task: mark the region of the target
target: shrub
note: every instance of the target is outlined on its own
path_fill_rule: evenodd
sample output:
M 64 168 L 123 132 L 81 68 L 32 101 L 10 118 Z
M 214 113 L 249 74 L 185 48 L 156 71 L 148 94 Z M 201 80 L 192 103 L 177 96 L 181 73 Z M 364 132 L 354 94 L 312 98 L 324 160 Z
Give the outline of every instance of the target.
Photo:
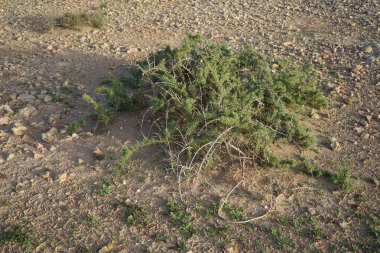
M 78 13 L 80 14 L 72 13 L 66 13 L 62 18 L 58 20 L 59 24 L 68 28 L 73 28 L 75 27 L 89 25 L 99 29 L 105 26 L 105 22 L 103 18 L 100 14 L 94 13 Z
M 166 145 L 171 162 L 183 168 L 192 168 L 195 164 L 199 164 L 199 170 L 217 157 L 226 154 L 254 163 L 269 164 L 274 157 L 270 154 L 269 145 L 281 139 L 301 147 L 308 147 L 314 143 L 307 128 L 302 125 L 294 109 L 301 106 L 320 108 L 326 105 L 326 100 L 316 87 L 317 75 L 312 65 L 295 66 L 289 62 L 270 58 L 256 52 L 249 44 L 234 52 L 224 43 L 216 43 L 206 40 L 199 36 L 188 36 L 177 49 L 168 48 L 150 55 L 146 61 L 139 62 L 138 66 L 126 80 L 127 87 L 138 87 L 140 91 L 133 94 L 125 92 L 121 82 L 113 80 L 111 89 L 98 88 L 98 91 L 106 94 L 110 105 L 118 110 L 130 108 L 140 101 L 142 90 L 145 92 L 152 114 L 156 134 L 154 143 L 159 142 Z

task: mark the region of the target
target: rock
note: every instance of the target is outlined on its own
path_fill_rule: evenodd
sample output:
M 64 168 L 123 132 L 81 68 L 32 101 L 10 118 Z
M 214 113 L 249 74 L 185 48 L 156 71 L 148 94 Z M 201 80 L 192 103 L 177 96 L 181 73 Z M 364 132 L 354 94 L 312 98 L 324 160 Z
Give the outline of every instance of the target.
M 363 50 L 364 53 L 369 54 L 373 52 L 373 47 L 369 45 L 369 46 L 364 47 Z
M 68 175 L 66 172 L 61 174 L 60 174 L 57 176 L 55 181 L 59 183 L 62 183 L 67 180 L 69 176 Z
M 362 127 L 355 127 L 354 130 L 358 133 L 362 133 L 364 130 L 364 128 Z
M 52 180 L 51 176 L 51 172 L 49 171 L 47 171 L 41 174 L 41 178 L 47 181 L 51 181 Z
M 21 100 L 22 102 L 26 102 L 30 101 L 28 102 L 35 100 L 35 97 L 33 95 L 25 94 L 27 93 L 23 93 L 17 96 L 17 100 Z
M 344 229 L 347 228 L 348 224 L 346 221 L 342 220 L 338 221 L 339 226 Z
M 13 160 L 13 159 L 15 155 L 12 153 L 7 156 L 7 161 L 9 161 Z
M 13 114 L 13 110 L 11 109 L 9 105 L 1 105 L 0 108 L 0 115 L 5 116 L 3 115 L 8 116 L 12 114 Z
M 310 115 L 311 118 L 316 119 L 320 119 L 321 117 L 320 116 L 315 109 L 312 109 Z
M 3 126 L 8 125 L 10 121 L 10 117 L 6 116 L 2 117 L 0 117 L 0 125 Z
M 61 117 L 61 113 L 57 112 L 59 113 L 56 113 L 49 115 L 48 121 L 50 123 L 48 124 L 55 125 Z
M 47 94 L 46 96 L 45 94 L 43 101 L 46 103 L 51 102 L 53 100 L 52 96 Z
M 8 135 L 4 130 L 0 130 L 0 137 L 6 137 Z
M 93 154 L 95 158 L 95 159 L 99 160 L 103 160 L 105 157 L 104 153 L 97 147 L 94 151 Z
M 25 134 L 27 131 L 28 130 L 27 127 L 26 127 L 20 123 L 15 123 L 15 125 L 12 129 L 13 134 L 17 136 L 21 136 Z
M 55 127 L 51 128 L 48 132 L 44 133 L 42 133 L 42 140 L 43 140 L 48 143 L 52 143 L 56 140 L 58 132 L 58 131 Z
M 336 138 L 332 138 L 330 146 L 331 147 L 333 151 L 338 151 L 338 152 L 342 150 L 340 149 L 342 149 L 340 145 L 337 141 Z
M 36 160 L 40 159 L 44 157 L 45 156 L 39 153 L 35 152 L 34 151 L 33 158 Z
M 83 165 L 84 164 L 84 160 L 79 158 L 77 162 L 78 165 Z
M 17 118 L 27 120 L 31 118 L 32 117 L 37 115 L 37 110 L 34 106 L 28 105 L 28 106 L 18 111 L 17 115 L 16 116 Z

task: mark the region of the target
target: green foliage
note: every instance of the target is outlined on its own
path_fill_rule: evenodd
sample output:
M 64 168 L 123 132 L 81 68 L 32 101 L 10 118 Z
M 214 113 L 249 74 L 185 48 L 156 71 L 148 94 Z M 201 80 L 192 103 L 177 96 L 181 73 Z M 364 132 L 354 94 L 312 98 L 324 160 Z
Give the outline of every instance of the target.
M 375 238 L 378 244 L 380 244 L 380 218 L 375 216 L 368 221 L 366 223 L 371 233 Z
M 17 243 L 18 244 L 22 245 L 25 249 L 28 252 L 32 250 L 34 246 L 34 244 L 28 230 L 24 227 L 20 226 L 17 226 L 7 231 L 0 233 L 0 245 L 4 245 L 9 242 Z
M 275 239 L 276 243 L 276 248 L 279 250 L 284 250 L 288 248 L 294 248 L 295 246 L 294 242 L 290 239 L 285 236 L 283 232 L 280 228 L 271 228 L 270 233 L 271 236 Z
M 159 143 L 160 141 L 153 138 L 150 138 L 144 137 L 143 140 L 139 141 L 134 145 L 130 147 L 124 146 L 123 149 L 122 154 L 119 158 L 118 160 L 112 168 L 114 176 L 119 177 L 122 175 L 125 169 L 131 162 L 131 157 L 132 155 L 148 146 L 150 146 Z
M 95 227 L 98 227 L 99 225 L 99 218 L 94 215 L 88 214 L 86 218 L 86 221 L 90 223 L 88 224 L 90 224 Z
M 194 231 L 193 220 L 194 220 L 190 213 L 187 212 L 182 210 L 178 203 L 174 200 L 170 198 L 167 202 L 168 214 L 171 222 L 175 225 L 179 226 L 184 234 L 192 234 Z
M 83 94 L 82 97 L 85 101 L 93 107 L 96 113 L 98 120 L 104 124 L 104 125 L 108 125 L 108 124 L 110 120 L 109 111 L 102 105 L 96 102 L 92 97 L 87 94 Z
M 338 185 L 342 189 L 346 191 L 351 190 L 354 185 L 352 181 L 351 172 L 351 168 L 347 166 L 341 166 L 337 172 L 332 172 L 328 170 L 321 168 L 315 164 L 311 161 L 303 157 L 299 157 L 299 159 L 291 165 L 293 168 L 297 168 L 301 170 L 305 174 L 317 177 L 322 177 L 322 176 L 330 179 L 334 184 Z
M 77 133 L 85 124 L 86 126 L 86 118 L 82 118 L 82 119 L 77 120 L 73 122 L 69 123 L 66 125 L 65 126 L 65 130 L 66 130 L 68 134 L 72 135 L 73 133 Z
M 217 155 L 227 153 L 232 156 L 249 157 L 252 164 L 277 167 L 281 165 L 278 159 L 271 154 L 269 146 L 280 138 L 301 147 L 307 147 L 313 144 L 314 139 L 310 135 L 308 129 L 302 125 L 294 108 L 306 106 L 320 108 L 326 105 L 326 100 L 316 87 L 317 75 L 312 65 L 295 66 L 289 62 L 266 57 L 256 52 L 248 45 L 236 51 L 232 51 L 226 43 L 214 43 L 199 36 L 188 36 L 178 48 L 173 49 L 169 47 L 150 55 L 146 61 L 139 62 L 126 78 L 118 79 L 112 76 L 100 87 L 95 91 L 105 94 L 109 109 L 99 104 L 86 94 L 82 97 L 94 107 L 99 119 L 106 125 L 109 121 L 109 112 L 122 111 L 138 108 L 145 104 L 149 105 L 151 110 L 154 133 L 151 141 L 144 140 L 135 147 L 125 148 L 124 153 L 114 167 L 114 174 L 120 175 L 133 153 L 149 145 L 158 143 L 165 144 L 176 162 L 190 166 L 203 161 L 204 167 L 211 166 Z
M 342 166 L 336 174 L 335 172 L 332 176 L 332 179 L 335 184 L 340 185 L 343 190 L 350 190 L 353 186 L 351 175 L 352 172 L 350 167 L 346 166 Z
M 142 101 L 142 97 L 141 94 L 135 94 L 128 89 L 128 81 L 123 82 L 112 75 L 104 83 L 108 84 L 111 87 L 101 86 L 94 90 L 98 93 L 105 94 L 110 107 L 118 111 L 124 111 L 132 109 L 139 107 Z
M 80 26 L 89 25 L 95 28 L 101 29 L 100 28 L 104 27 L 105 23 L 104 19 L 103 18 L 100 14 L 94 13 L 78 13 L 80 14 L 72 13 L 66 13 L 59 21 L 61 26 L 62 25 L 66 27 L 71 28 L 72 28 Z
M 112 188 L 109 180 L 108 179 L 104 179 L 102 182 L 102 187 L 101 189 L 96 191 L 96 193 L 102 196 L 104 196 L 110 194 L 112 192 Z
M 150 215 L 148 214 L 147 210 L 137 205 L 128 205 L 126 209 L 126 223 L 131 226 L 134 225 L 138 225 L 140 224 L 145 225 L 149 224 L 150 219 Z

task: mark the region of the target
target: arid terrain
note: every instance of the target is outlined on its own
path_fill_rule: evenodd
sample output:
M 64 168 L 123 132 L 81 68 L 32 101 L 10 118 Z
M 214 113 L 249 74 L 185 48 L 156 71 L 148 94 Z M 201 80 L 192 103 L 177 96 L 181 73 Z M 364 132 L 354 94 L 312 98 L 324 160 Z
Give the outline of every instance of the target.
M 263 252 L 380 252 L 380 2 L 376 0 L 250 0 L 185 0 L 95 1 L 81 0 L 53 1 L 31 0 L 0 0 L 0 252 Z M 246 42 L 252 43 L 258 52 L 298 63 L 312 61 L 318 73 L 320 89 L 328 100 L 328 107 L 321 110 L 304 109 L 302 120 L 317 137 L 317 144 L 303 153 L 321 167 L 334 171 L 343 165 L 351 167 L 353 187 L 346 192 L 325 178 L 317 178 L 290 169 L 268 168 L 251 168 L 242 173 L 241 168 L 210 169 L 204 176 L 204 183 L 193 193 L 189 192 L 185 204 L 180 201 L 177 185 L 177 174 L 162 166 L 164 158 L 153 146 L 139 153 L 125 175 L 113 177 L 112 167 L 122 152 L 122 145 L 130 145 L 141 139 L 144 129 L 140 123 L 145 111 L 123 112 L 116 116 L 107 127 L 89 123 L 76 134 L 68 135 L 65 126 L 84 116 L 93 109 L 80 97 L 84 92 L 102 100 L 94 91 L 111 73 L 120 76 L 127 73 L 136 60 L 144 59 L 150 53 L 169 45 L 175 47 L 188 34 L 200 34 L 215 41 L 226 41 L 235 48 Z M 105 26 L 99 29 L 88 26 L 70 29 L 56 25 L 57 19 L 68 13 L 98 13 L 104 17 Z M 243 178 L 244 182 L 230 196 L 230 215 L 258 216 L 270 208 L 267 216 L 244 224 L 234 224 L 220 218 L 215 207 Z M 295 151 L 285 145 L 276 145 L 277 153 L 285 155 Z M 176 223 L 168 213 L 168 207 L 177 217 Z M 278 194 L 273 204 L 273 188 Z M 191 234 L 185 231 L 191 225 Z

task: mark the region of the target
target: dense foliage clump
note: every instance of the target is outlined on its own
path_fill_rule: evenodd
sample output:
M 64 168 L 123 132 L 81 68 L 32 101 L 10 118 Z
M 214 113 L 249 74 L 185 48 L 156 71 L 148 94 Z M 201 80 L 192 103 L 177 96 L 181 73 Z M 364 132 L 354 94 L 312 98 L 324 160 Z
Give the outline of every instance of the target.
M 269 144 L 281 139 L 302 147 L 308 147 L 313 143 L 313 139 L 309 134 L 307 128 L 302 125 L 294 109 L 298 106 L 305 106 L 320 108 L 326 105 L 326 100 L 317 88 L 317 75 L 312 65 L 295 66 L 289 62 L 266 57 L 256 52 L 251 46 L 247 45 L 236 51 L 231 50 L 227 44 L 208 41 L 199 36 L 188 36 L 178 48 L 173 49 L 169 47 L 150 55 L 146 61 L 140 62 L 129 77 L 118 83 L 114 80 L 112 86 L 99 88 L 100 92 L 107 94 L 109 105 L 117 110 L 131 108 L 137 101 L 141 101 L 141 90 L 146 94 L 145 104 L 150 107 L 157 136 L 151 137 L 167 145 L 171 157 L 179 163 L 189 167 L 202 160 L 210 161 L 222 154 L 227 154 L 254 162 L 268 162 L 270 157 Z M 140 92 L 130 93 L 130 87 L 139 87 Z

